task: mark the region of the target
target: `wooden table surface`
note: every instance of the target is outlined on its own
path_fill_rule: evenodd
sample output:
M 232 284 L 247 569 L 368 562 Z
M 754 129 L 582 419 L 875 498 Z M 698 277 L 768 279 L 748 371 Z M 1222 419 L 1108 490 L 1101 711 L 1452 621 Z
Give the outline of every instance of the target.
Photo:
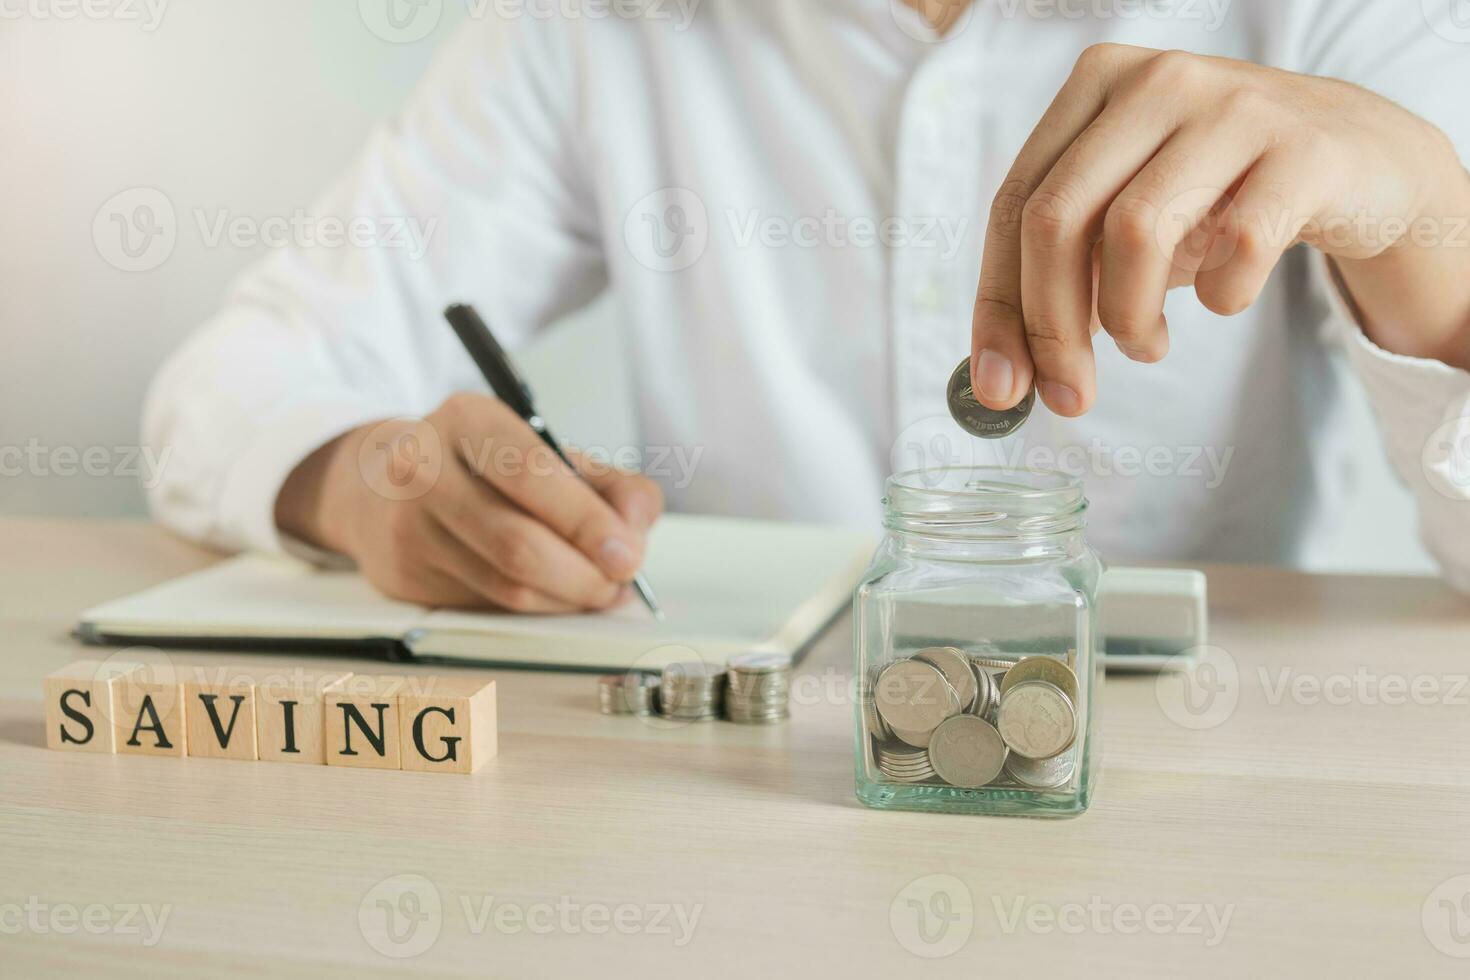
M 721 723 L 663 731 L 637 719 L 601 717 L 589 676 L 482 671 L 500 682 L 501 755 L 474 777 L 76 754 L 43 749 L 41 677 L 86 653 L 67 634 L 83 607 L 206 565 L 215 558 L 144 524 L 0 520 L 0 973 L 10 976 L 370 975 L 785 977 L 1221 976 L 1267 975 L 1466 976 L 1470 964 L 1470 604 L 1429 579 L 1312 576 L 1254 568 L 1209 568 L 1213 641 L 1223 651 L 1186 706 L 1182 681 L 1112 675 L 1103 694 L 1104 776 L 1091 813 L 1064 822 L 875 812 L 856 804 L 852 787 L 849 626 L 836 626 L 802 665 L 801 700 L 789 725 L 757 730 Z M 293 658 L 177 654 L 179 662 L 289 665 Z

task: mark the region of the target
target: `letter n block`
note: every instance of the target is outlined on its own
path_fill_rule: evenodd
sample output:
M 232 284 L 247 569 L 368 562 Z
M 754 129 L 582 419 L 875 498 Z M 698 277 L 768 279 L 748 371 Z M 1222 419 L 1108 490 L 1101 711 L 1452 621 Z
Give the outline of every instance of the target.
M 114 692 L 114 727 L 117 753 L 181 758 L 187 755 L 187 728 L 185 715 L 184 682 L 182 674 L 166 661 L 140 663 L 137 669 L 121 678 Z
M 353 674 L 325 695 L 324 733 L 328 765 L 396 770 L 401 768 L 399 695 L 408 687 L 409 679 L 401 676 Z
M 429 678 L 421 692 L 404 692 L 399 705 L 402 769 L 412 771 L 470 773 L 480 769 L 497 751 L 496 683 L 470 679 L 447 679 Z
M 339 689 L 350 676 L 351 672 L 310 672 L 295 670 L 278 675 L 262 676 L 256 683 L 256 707 L 258 752 L 261 761 L 322 765 L 327 763 L 324 733 L 326 695 Z
M 184 671 L 184 696 L 187 752 L 189 756 L 253 761 L 257 759 L 256 732 L 257 708 L 253 681 L 230 667 L 197 667 Z
M 116 690 L 123 677 L 139 668 L 134 664 L 121 665 L 101 660 L 84 660 L 75 662 L 48 675 L 43 684 L 47 746 L 53 749 L 110 754 L 116 752 L 116 738 L 113 723 Z

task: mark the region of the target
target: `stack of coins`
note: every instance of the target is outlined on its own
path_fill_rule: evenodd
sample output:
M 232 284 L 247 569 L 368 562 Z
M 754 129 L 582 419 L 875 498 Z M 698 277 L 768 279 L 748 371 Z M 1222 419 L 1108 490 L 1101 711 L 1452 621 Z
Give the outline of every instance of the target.
M 792 667 L 790 658 L 783 655 L 753 653 L 730 658 L 727 667 L 727 682 L 725 694 L 725 717 L 732 722 L 747 724 L 774 724 L 789 718 L 789 711 Z
M 688 721 L 714 720 L 720 716 L 726 677 L 725 671 L 712 665 L 697 661 L 671 664 L 664 668 L 661 681 L 659 705 L 661 715 L 666 718 Z
M 1079 682 L 1068 660 L 1042 655 L 1013 660 L 992 654 L 971 655 L 951 646 L 922 649 L 908 658 L 892 661 L 867 679 L 861 718 L 878 772 L 897 782 L 939 782 L 970 789 L 1007 784 L 1042 790 L 1063 786 L 1075 776 Z
M 658 676 L 635 672 L 624 674 L 602 676 L 599 680 L 599 704 L 601 712 L 606 715 L 618 715 L 629 714 L 647 717 L 657 711 L 657 695 L 660 684 Z
M 878 746 L 876 750 L 876 762 L 879 769 L 885 776 L 897 782 L 911 783 L 922 782 L 935 777 L 935 770 L 931 764 L 927 750 L 890 744 Z

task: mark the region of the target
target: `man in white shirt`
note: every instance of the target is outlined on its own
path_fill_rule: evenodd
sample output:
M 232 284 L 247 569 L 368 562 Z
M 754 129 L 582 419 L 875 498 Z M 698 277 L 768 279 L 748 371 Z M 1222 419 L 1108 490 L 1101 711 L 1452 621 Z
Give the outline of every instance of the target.
M 622 602 L 665 493 L 678 509 L 877 525 L 883 476 L 896 467 L 940 463 L 1058 466 L 1083 473 L 1094 506 L 1090 537 L 1108 557 L 1291 562 L 1333 526 L 1348 489 L 1337 479 L 1339 389 L 1329 360 L 1342 350 L 1372 398 L 1392 463 L 1416 494 L 1425 540 L 1456 585 L 1470 588 L 1470 180 L 1461 161 L 1470 151 L 1470 24 L 1456 0 L 710 0 L 693 5 L 528 2 L 507 12 L 492 4 L 449 45 L 397 121 L 382 128 L 318 209 L 325 214 L 437 221 L 426 251 L 380 247 L 279 253 L 242 277 L 225 308 L 161 370 L 144 421 L 149 442 L 173 446 L 173 464 L 152 496 L 157 516 L 187 534 L 225 547 L 273 550 L 305 544 L 351 557 L 385 593 L 423 603 L 553 612 Z M 525 424 L 492 398 L 441 316 L 449 302 L 472 302 L 511 347 L 609 287 L 619 293 L 645 445 L 700 451 L 694 478 L 674 486 L 589 464 L 590 490 L 553 461 Z M 945 380 L 967 350 L 981 399 L 1004 408 L 1036 385 L 1045 405 L 1017 435 L 993 444 L 960 438 L 945 409 Z

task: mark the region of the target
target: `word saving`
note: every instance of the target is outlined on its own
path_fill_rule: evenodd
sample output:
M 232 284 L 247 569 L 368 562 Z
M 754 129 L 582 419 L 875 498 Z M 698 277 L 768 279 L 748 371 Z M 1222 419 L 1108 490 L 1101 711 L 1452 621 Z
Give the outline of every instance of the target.
M 496 683 L 470 679 L 297 671 L 259 677 L 229 668 L 161 668 L 156 664 L 78 661 L 46 677 L 44 684 L 47 745 L 53 749 L 96 753 L 213 758 L 431 772 L 473 773 L 497 752 Z

